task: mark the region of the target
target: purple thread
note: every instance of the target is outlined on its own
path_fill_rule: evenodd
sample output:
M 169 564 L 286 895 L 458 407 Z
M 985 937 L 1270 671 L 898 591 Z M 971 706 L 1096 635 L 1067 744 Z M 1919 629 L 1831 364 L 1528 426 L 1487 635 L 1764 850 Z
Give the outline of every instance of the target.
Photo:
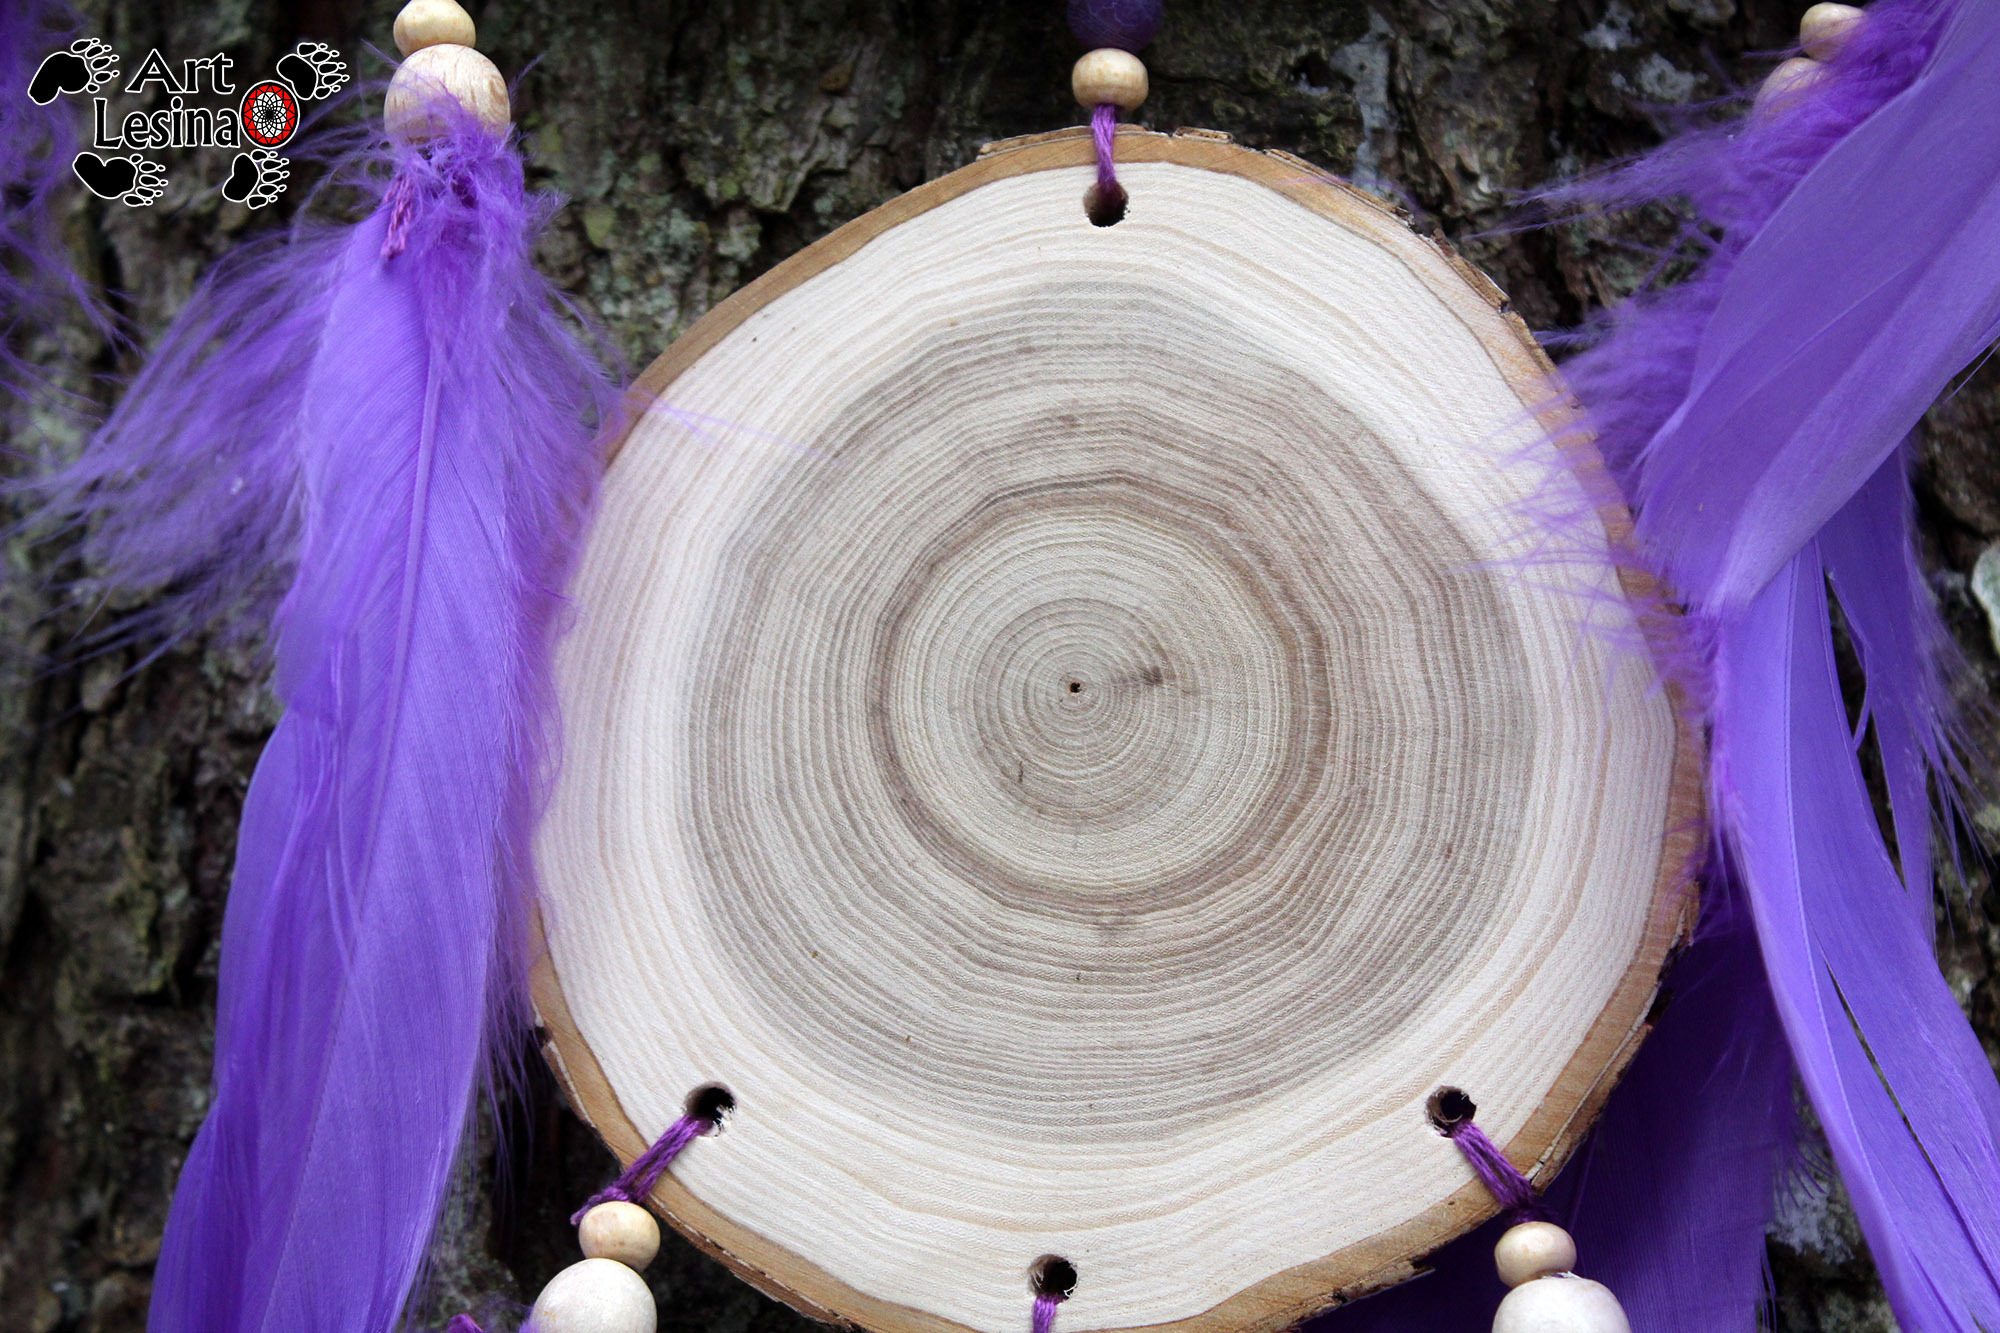
M 1094 109 L 1092 117 L 1092 127 L 1097 159 L 1097 186 L 1100 200 L 1109 201 L 1123 194 L 1115 173 L 1114 152 L 1117 107 L 1105 102 Z
M 696 1138 L 712 1126 L 712 1121 L 691 1115 L 684 1115 L 676 1121 L 610 1185 L 589 1199 L 571 1218 L 572 1224 L 578 1224 L 593 1207 L 609 1201 L 639 1202 L 649 1195 L 654 1185 L 680 1153 Z
M 445 1329 L 445 1333 L 485 1333 L 470 1314 L 461 1313 L 452 1318 Z
M 1467 1118 L 1450 1126 L 1445 1132 L 1458 1147 L 1475 1173 L 1499 1202 L 1514 1215 L 1516 1221 L 1547 1220 L 1547 1213 L 1536 1196 L 1532 1183 L 1481 1130 L 1472 1119 Z
M 1051 1333 L 1058 1307 L 1065 1298 L 1061 1294 L 1048 1293 L 1037 1295 L 1034 1303 L 1032 1321 L 1032 1333 Z
M 389 216 L 379 257 L 385 261 L 394 258 L 406 249 L 415 206 L 415 190 L 408 177 L 399 174 L 388 189 Z

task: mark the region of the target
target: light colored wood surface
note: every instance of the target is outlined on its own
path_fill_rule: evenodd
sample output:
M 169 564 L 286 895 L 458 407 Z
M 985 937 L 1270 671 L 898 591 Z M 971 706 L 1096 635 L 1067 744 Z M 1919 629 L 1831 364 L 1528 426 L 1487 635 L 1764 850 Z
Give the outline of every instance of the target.
M 414 50 L 399 66 L 384 97 L 384 125 L 391 138 L 400 143 L 420 143 L 448 133 L 465 113 L 495 134 L 504 134 L 511 121 L 510 97 L 505 79 L 491 60 L 468 46 L 446 43 L 426 45 Z
M 393 36 L 399 52 L 406 57 L 419 50 L 438 45 L 478 46 L 476 25 L 457 0 L 410 0 L 399 12 L 393 26 Z
M 579 1108 L 627 1161 L 710 1080 L 736 1095 L 730 1127 L 685 1152 L 652 1200 L 676 1225 L 761 1287 L 811 1312 L 886 1330 L 1021 1329 L 1031 1262 L 1054 1252 L 1080 1270 L 1062 1329 L 1270 1330 L 1399 1277 L 1494 1208 L 1423 1107 L 1441 1083 L 1468 1089 L 1490 1134 L 1539 1177 L 1560 1165 L 1637 1043 L 1665 955 L 1692 911 L 1683 876 L 1698 833 L 1698 752 L 1631 640 L 1643 581 L 1609 567 L 1604 533 L 1623 531 L 1586 446 L 1539 444 L 1547 367 L 1492 285 L 1377 201 L 1294 160 L 1202 136 L 1119 135 L 1128 220 L 1100 230 L 1082 218 L 1091 147 L 1074 131 L 1008 146 L 853 223 L 737 294 L 678 341 L 640 381 L 656 399 L 614 456 L 561 658 L 566 768 L 539 844 L 547 944 L 534 977 L 550 1058 Z M 1569 510 L 1573 549 L 1552 560 L 1529 537 L 1522 506 Z
M 1088 52 L 1077 60 L 1072 72 L 1072 90 L 1077 104 L 1091 110 L 1101 104 L 1110 104 L 1128 113 L 1143 105 L 1149 94 L 1148 73 L 1142 61 L 1135 55 L 1119 49 L 1101 49 Z

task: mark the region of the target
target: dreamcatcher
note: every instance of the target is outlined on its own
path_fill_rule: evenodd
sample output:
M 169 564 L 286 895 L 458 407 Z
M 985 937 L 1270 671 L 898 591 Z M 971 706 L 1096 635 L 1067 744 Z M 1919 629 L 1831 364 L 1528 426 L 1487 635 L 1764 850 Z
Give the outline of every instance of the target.
M 111 582 L 173 590 L 165 615 L 272 629 L 285 715 L 248 796 L 226 931 L 213 1113 L 188 1163 L 160 1267 L 155 1330 L 390 1329 L 407 1303 L 494 1034 L 531 1016 L 572 1103 L 630 1168 L 577 1216 L 586 1258 L 550 1283 L 530 1322 L 547 1333 L 651 1330 L 652 1208 L 759 1287 L 809 1313 L 885 1332 L 1279 1329 L 1338 1305 L 1331 1327 L 1622 1331 L 1748 1329 L 1760 1296 L 1762 1236 L 1790 1142 L 1793 1068 L 1810 1094 L 1907 1328 L 2000 1325 L 2000 1092 L 1931 956 L 1930 804 L 1955 776 L 1942 637 L 1912 556 L 1902 441 L 1928 403 L 1994 336 L 1999 9 L 1926 0 L 1814 7 L 1804 44 L 1745 120 L 1690 136 L 1557 202 L 1690 198 L 1713 249 L 1693 279 L 1607 314 L 1560 384 L 1497 288 L 1389 205 L 1294 157 L 1117 123 L 1143 102 L 1157 2 L 1072 3 L 1088 127 L 1013 141 L 843 227 L 722 303 L 639 377 L 641 411 L 592 443 L 607 391 L 527 252 L 545 206 L 524 191 L 501 82 L 456 5 L 420 0 L 404 12 L 372 214 L 348 229 L 298 232 L 224 264 L 80 462 L 51 483 Z M 1829 582 L 1864 670 L 1898 859 L 1876 823 L 1834 666 Z M 1450 1243 L 1504 1210 L 1497 1250 Z

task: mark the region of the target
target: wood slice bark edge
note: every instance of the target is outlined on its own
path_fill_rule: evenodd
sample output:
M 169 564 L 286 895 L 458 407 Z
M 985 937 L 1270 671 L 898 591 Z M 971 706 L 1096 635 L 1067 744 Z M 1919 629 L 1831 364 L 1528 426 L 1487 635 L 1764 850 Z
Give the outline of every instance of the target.
M 1696 905 L 1690 873 L 1702 839 L 1702 743 L 1676 697 L 1677 743 L 1652 911 L 1643 942 L 1613 997 L 1543 1104 L 1503 1147 L 1541 1185 L 1553 1177 L 1583 1137 L 1645 1034 L 1663 968 L 1692 927 Z M 1432 288 L 1446 302 L 1498 314 L 1504 334 L 1484 341 L 1524 393 L 1553 370 L 1498 288 L 1439 237 L 1419 237 L 1397 208 L 1288 154 L 1245 150 L 1214 131 L 1183 131 L 1167 135 L 1120 127 L 1117 152 L 1121 162 L 1169 162 L 1235 175 L 1257 182 L 1321 214 L 1364 225 L 1395 245 L 1427 248 L 1445 269 Z M 749 316 L 902 222 L 1003 176 L 1089 164 L 1093 153 L 1088 130 L 1072 129 L 989 145 L 976 162 L 885 204 L 775 268 L 719 305 L 670 347 L 636 382 L 640 395 L 656 396 Z M 1474 1183 L 1412 1221 L 1319 1260 L 1277 1273 L 1193 1318 L 1146 1326 L 1164 1333 L 1274 1333 L 1316 1313 L 1416 1275 L 1424 1256 L 1497 1212 L 1497 1205 Z M 813 1318 L 894 1333 L 973 1333 L 962 1324 L 855 1290 L 810 1262 L 725 1217 L 681 1186 L 669 1172 L 649 1203 L 690 1240 L 760 1290 Z M 537 921 L 531 989 L 546 1056 L 577 1113 L 597 1130 L 622 1163 L 628 1163 L 647 1147 L 573 1020 Z M 1573 429 L 1566 406 L 1530 403 L 1557 436 L 1597 507 L 1614 547 L 1629 537 L 1630 519 L 1612 494 L 1595 450 Z M 1628 568 L 1618 574 L 1630 601 L 1657 606 L 1659 592 L 1644 573 Z

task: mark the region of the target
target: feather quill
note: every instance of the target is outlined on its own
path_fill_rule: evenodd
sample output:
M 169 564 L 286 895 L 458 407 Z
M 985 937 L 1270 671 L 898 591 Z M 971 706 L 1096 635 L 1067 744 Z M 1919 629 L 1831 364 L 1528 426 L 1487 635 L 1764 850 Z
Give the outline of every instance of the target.
M 237 254 L 206 283 L 80 462 L 50 482 L 53 512 L 88 530 L 87 551 L 113 585 L 167 588 L 144 629 L 184 629 L 220 616 L 246 634 L 270 628 L 283 715 L 248 790 L 224 931 L 212 1107 L 180 1179 L 159 1265 L 150 1325 L 154 1333 L 378 1333 L 404 1317 L 496 1031 L 518 1003 L 522 910 L 531 892 L 526 844 L 553 756 L 547 656 L 600 463 L 590 425 L 609 403 L 606 379 L 574 334 L 563 302 L 532 267 L 528 250 L 549 204 L 528 194 L 515 150 L 461 115 L 452 132 L 421 150 L 372 148 L 365 161 L 393 166 L 371 216 L 350 228 L 310 228 Z

